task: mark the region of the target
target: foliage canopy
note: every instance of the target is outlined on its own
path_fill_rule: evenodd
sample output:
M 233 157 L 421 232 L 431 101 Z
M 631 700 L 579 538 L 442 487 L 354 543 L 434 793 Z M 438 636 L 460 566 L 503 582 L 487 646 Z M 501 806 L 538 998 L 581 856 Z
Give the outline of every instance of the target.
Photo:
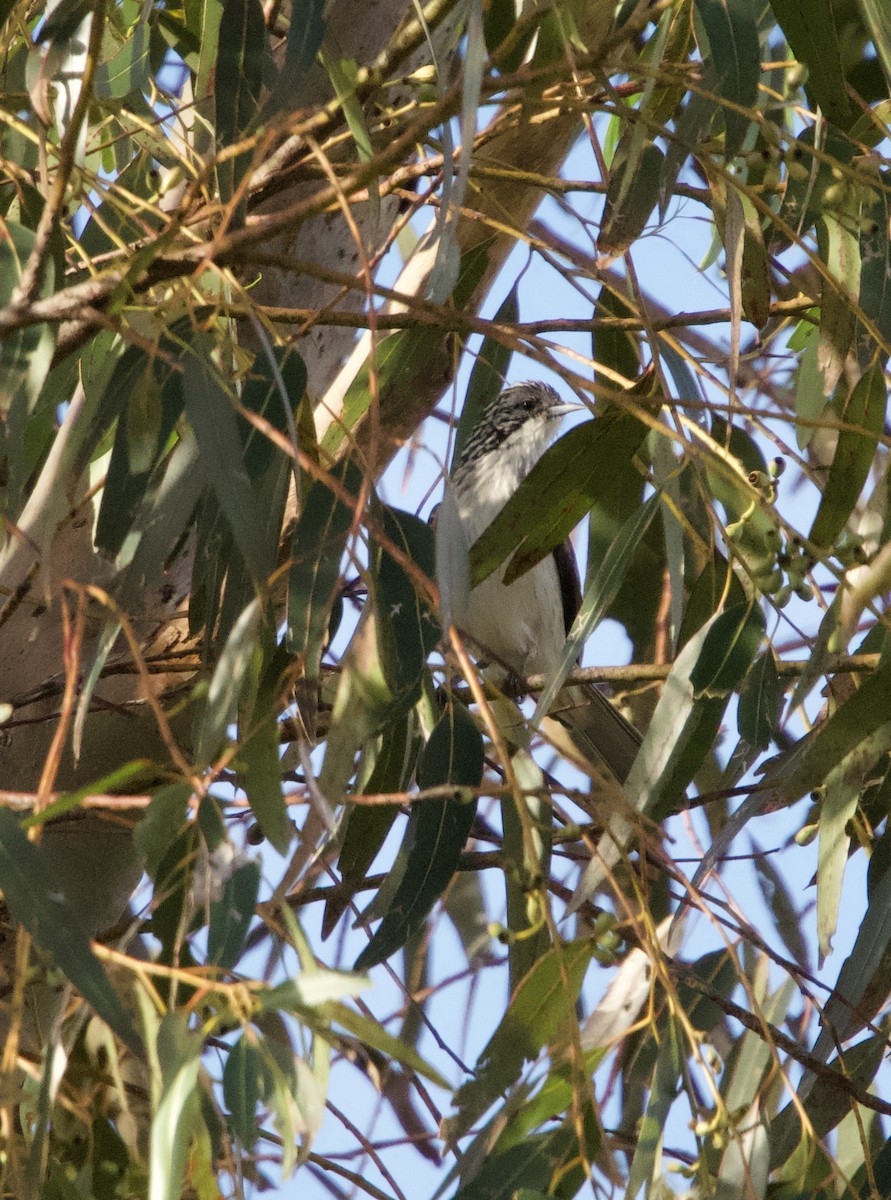
M 0 96 L 0 706 L 4 1195 L 52 1199 L 245 1195 L 297 1173 L 332 1195 L 416 1196 L 419 1158 L 451 1197 L 635 1196 L 878 1198 L 891 1193 L 881 1069 L 889 1035 L 891 708 L 887 367 L 891 344 L 891 26 L 879 0 L 541 0 L 379 0 L 192 0 L 181 6 L 125 0 L 0 0 L 3 50 Z M 575 673 L 610 685 L 646 736 L 628 780 L 591 783 L 548 709 L 558 681 L 529 680 L 539 707 L 496 696 L 439 626 L 428 503 L 450 458 L 506 376 L 552 378 L 592 408 L 472 550 L 471 569 L 524 571 L 583 520 L 588 553 L 583 607 L 564 656 L 568 673 L 596 624 L 625 630 L 630 664 Z M 418 501 L 397 507 L 381 477 L 396 460 Z M 389 1135 L 375 1131 L 365 1085 L 381 1093 Z

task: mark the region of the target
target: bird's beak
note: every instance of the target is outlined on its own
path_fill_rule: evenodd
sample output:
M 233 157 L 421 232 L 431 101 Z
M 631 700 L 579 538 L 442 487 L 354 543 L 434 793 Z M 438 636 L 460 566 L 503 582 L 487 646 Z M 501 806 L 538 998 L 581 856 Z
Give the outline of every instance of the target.
M 586 410 L 587 406 L 578 402 L 565 402 L 553 406 L 549 411 L 549 415 L 556 417 L 563 417 L 573 412 Z

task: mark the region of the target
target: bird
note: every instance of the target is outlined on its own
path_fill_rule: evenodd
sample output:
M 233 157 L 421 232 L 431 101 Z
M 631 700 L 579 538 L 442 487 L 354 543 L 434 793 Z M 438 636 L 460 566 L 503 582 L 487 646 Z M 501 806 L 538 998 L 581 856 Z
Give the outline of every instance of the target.
M 469 549 L 509 500 L 555 438 L 564 416 L 585 406 L 562 401 L 557 391 L 546 382 L 532 380 L 508 386 L 484 409 L 453 470 L 436 515 L 436 569 L 444 627 L 453 625 L 475 645 L 483 662 L 495 667 L 503 687 L 509 680 L 554 672 L 562 658 L 565 640 L 582 602 L 578 568 L 569 539 L 508 586 L 504 582 L 506 562 L 475 587 L 470 588 Z M 553 710 L 587 761 L 600 760 L 620 783 L 626 780 L 641 741 L 640 735 L 598 687 L 572 684 L 562 687 Z

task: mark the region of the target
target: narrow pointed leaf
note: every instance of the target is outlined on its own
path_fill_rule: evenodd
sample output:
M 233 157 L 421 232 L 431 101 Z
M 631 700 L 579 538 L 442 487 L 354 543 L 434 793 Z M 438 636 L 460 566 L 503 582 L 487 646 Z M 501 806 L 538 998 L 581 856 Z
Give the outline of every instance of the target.
M 29 931 L 38 945 L 48 953 L 98 1015 L 136 1054 L 140 1054 L 140 1040 L 128 1014 L 91 947 L 89 934 L 82 924 L 79 915 L 65 895 L 58 891 L 47 863 L 39 847 L 30 842 L 13 814 L 8 809 L 0 809 L 0 886 L 12 916 Z
M 447 1121 L 449 1136 L 458 1137 L 473 1125 L 492 1103 L 516 1082 L 525 1062 L 531 1060 L 553 1039 L 563 1022 L 572 1016 L 574 1004 L 593 951 L 593 942 L 579 941 L 553 947 L 535 965 L 518 987 L 500 1024 L 481 1053 L 474 1078 L 460 1087 L 454 1099 L 459 1111 Z
M 695 697 L 723 697 L 736 689 L 751 666 L 764 635 L 765 626 L 763 614 L 757 605 L 741 604 L 730 608 L 718 616 L 708 631 L 698 660 L 690 675 Z
M 341 560 L 349 531 L 354 521 L 354 507 L 319 479 L 310 489 L 294 533 L 288 595 L 288 647 L 291 652 L 303 657 L 305 675 L 310 679 L 317 678 L 327 632 L 330 612 L 336 596 L 341 573 Z M 359 497 L 363 481 L 361 472 L 352 460 L 346 459 L 332 473 L 333 481 L 350 496 Z
M 589 583 L 584 594 L 581 607 L 568 636 L 559 667 L 540 696 L 532 720 L 533 725 L 539 722 L 550 709 L 561 686 L 577 661 L 586 641 L 612 604 L 633 561 L 634 555 L 661 503 L 661 492 L 656 492 L 625 521 Z
M 476 809 L 476 800 L 457 795 L 453 798 L 421 800 L 413 806 L 411 824 L 407 837 L 410 841 L 405 873 L 388 910 L 371 940 L 359 956 L 354 969 L 361 972 L 383 961 L 402 946 L 420 926 L 451 880 L 470 831 Z M 457 787 L 480 785 L 484 763 L 482 739 L 470 715 L 462 705 L 454 703 L 442 716 L 433 730 L 419 761 L 418 780 L 421 789 L 452 782 Z
M 808 68 L 807 90 L 814 103 L 818 104 L 832 123 L 843 129 L 848 128 L 852 118 L 852 108 L 846 89 L 842 58 L 842 43 L 832 0 L 771 0 L 771 6 L 795 57 Z
M 756 6 L 749 0 L 696 0 L 696 10 L 707 32 L 709 47 L 708 61 L 716 76 L 714 87 L 721 97 L 730 102 L 723 112 L 726 133 L 725 152 L 728 158 L 737 153 L 744 139 L 749 123 L 747 114 L 737 110 L 752 108 L 756 103 L 760 73 L 761 56 L 756 19 Z
M 879 439 L 883 430 L 888 396 L 883 367 L 875 362 L 863 375 L 852 390 L 839 417 L 843 425 L 819 508 L 810 533 L 810 539 L 816 546 L 830 546 L 844 529 L 869 475 Z
M 251 574 L 255 587 L 261 588 L 265 585 L 262 554 L 264 521 L 243 460 L 243 449 L 230 392 L 213 366 L 206 346 L 197 341 L 184 360 L 184 388 L 186 413 L 198 443 L 200 468 L 207 484 L 214 491 L 237 546 Z

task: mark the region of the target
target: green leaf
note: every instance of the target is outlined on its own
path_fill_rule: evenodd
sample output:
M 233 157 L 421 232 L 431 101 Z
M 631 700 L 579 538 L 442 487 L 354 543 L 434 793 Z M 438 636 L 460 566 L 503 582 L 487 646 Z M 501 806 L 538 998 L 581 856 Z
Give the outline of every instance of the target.
M 851 837 L 848 826 L 856 811 L 862 787 L 864 764 L 856 754 L 845 758 L 825 776 L 819 820 L 819 839 L 817 877 L 817 921 L 818 945 L 821 962 L 830 954 L 832 940 L 837 926 L 843 879 L 848 860 Z
M 696 0 L 695 7 L 708 36 L 707 66 L 716 77 L 714 84 L 709 80 L 706 85 L 730 103 L 723 111 L 725 130 L 725 154 L 729 160 L 740 150 L 750 122 L 747 113 L 736 110 L 756 108 L 761 58 L 756 17 L 756 5 L 750 0 Z
M 771 6 L 795 57 L 808 68 L 807 91 L 813 103 L 819 106 L 831 123 L 843 129 L 849 128 L 856 111 L 852 106 L 847 93 L 842 57 L 842 36 L 837 24 L 833 0 L 771 0 Z
M 533 1059 L 546 1045 L 550 1044 L 565 1021 L 574 1019 L 574 1005 L 594 948 L 593 942 L 577 941 L 553 947 L 541 957 L 513 994 L 507 1011 L 480 1056 L 474 1078 L 462 1085 L 455 1095 L 456 1113 L 445 1122 L 448 1135 L 455 1138 L 462 1136 L 501 1095 L 516 1082 L 525 1062 Z
M 134 830 L 134 840 L 137 849 L 145 863 L 146 870 L 153 879 L 157 879 L 157 872 L 170 847 L 186 826 L 187 805 L 193 791 L 189 783 L 176 783 L 157 789 L 148 807 Z
M 349 904 L 351 898 L 360 888 L 398 813 L 397 805 L 368 805 L 356 804 L 349 809 L 338 862 L 341 879 L 342 894 L 327 899 L 322 921 L 322 938 L 327 938 Z M 407 787 L 417 755 L 419 742 L 415 721 L 410 713 L 395 717 L 387 723 L 375 749 L 374 766 L 366 780 L 356 781 L 360 794 L 403 791 Z
M 683 1038 L 673 1017 L 669 1017 L 663 1030 L 646 1112 L 637 1135 L 635 1151 L 629 1171 L 625 1195 L 627 1200 L 634 1200 L 643 1185 L 654 1176 L 657 1152 L 661 1149 L 664 1130 L 670 1110 L 680 1090 L 681 1076 L 684 1066 Z
M 223 1098 L 229 1113 L 228 1123 L 245 1151 L 251 1152 L 259 1134 L 257 1107 L 261 1099 L 267 1096 L 271 1087 L 271 1077 L 268 1064 L 254 1043 L 252 1034 L 246 1032 L 230 1049 L 223 1071 Z
M 798 362 L 795 397 L 796 431 L 796 441 L 801 450 L 809 445 L 817 431 L 816 423 L 823 415 L 828 402 L 824 392 L 824 376 L 818 364 L 819 332 L 817 328 L 810 326 L 810 331 Z
M 549 877 L 552 845 L 553 811 L 543 796 L 545 784 L 541 768 L 526 750 L 518 750 L 511 759 L 520 794 L 501 797 L 503 872 L 507 914 L 507 924 L 511 937 L 508 948 L 509 964 L 509 988 L 513 991 L 550 945 L 550 932 L 542 917 L 542 898 L 541 881 Z
M 764 783 L 778 790 L 787 802 L 791 803 L 820 786 L 834 768 L 838 768 L 848 756 L 860 749 L 869 749 L 863 744 L 891 720 L 891 664 L 881 664 L 874 674 L 865 679 L 855 693 L 809 736 L 802 740 L 791 759 L 767 770 Z
M 855 219 L 827 208 L 820 214 L 817 224 L 818 248 L 830 277 L 823 280 L 821 300 L 817 361 L 824 378 L 823 392 L 828 395 L 835 389 L 842 376 L 848 355 L 852 347 L 856 325 L 854 311 L 859 299 L 861 268 L 859 233 Z
M 891 241 L 888 236 L 891 225 L 891 175 L 886 171 L 881 173 L 876 206 L 868 212 L 871 220 L 865 221 L 861 234 L 860 255 L 861 259 L 860 306 L 866 316 L 870 318 L 887 345 L 891 340 Z M 857 349 L 861 367 L 866 368 L 877 350 L 882 362 L 886 362 L 887 352 L 876 345 L 872 336 L 864 336 L 858 325 Z
M 756 661 L 744 680 L 740 693 L 737 722 L 739 734 L 755 749 L 766 750 L 776 733 L 781 696 L 775 654 L 770 646 Z
M 640 358 L 639 333 L 609 328 L 599 328 L 595 326 L 592 335 L 592 358 L 595 364 L 595 378 L 604 388 L 615 388 L 617 384 L 615 379 L 598 369 L 598 365 L 618 374 L 630 382 L 637 378 L 641 367 Z M 628 302 L 608 285 L 604 284 L 599 292 L 594 309 L 594 320 L 624 318 L 634 318 L 638 315 Z
M 723 602 L 733 607 L 746 601 L 745 593 L 737 575 L 717 548 L 704 567 L 690 590 L 678 637 L 678 649 L 682 648 L 716 613 Z
M 210 346 L 202 339 L 197 339 L 185 357 L 183 384 L 186 414 L 195 434 L 199 450 L 199 465 L 207 485 L 214 491 L 237 546 L 250 572 L 256 588 L 264 590 L 266 583 L 262 553 L 264 521 L 243 460 L 243 448 L 237 424 L 232 394 L 213 364 Z
M 261 875 L 259 862 L 245 862 L 235 870 L 226 881 L 220 897 L 211 904 L 208 934 L 208 960 L 212 964 L 225 969 L 234 967 L 240 956 L 246 935 L 254 916 Z
M 738 984 L 738 966 L 733 956 L 725 950 L 718 950 L 706 954 L 694 962 L 684 965 L 693 977 L 704 983 L 712 994 L 729 999 Z M 678 1000 L 692 1028 L 703 1033 L 709 1033 L 721 1025 L 725 1018 L 724 1012 L 719 1003 L 682 978 L 678 981 Z
M 484 34 L 485 44 L 492 56 L 496 57 L 499 70 L 506 72 L 514 72 L 525 61 L 530 45 L 536 34 L 534 27 L 527 30 L 524 36 L 515 39 L 510 50 L 505 53 L 498 53 L 499 48 L 513 31 L 516 25 L 518 16 L 514 0 L 492 0 L 484 9 Z
M 396 701 L 410 706 L 419 698 L 426 659 L 441 639 L 441 631 L 435 615 L 401 565 L 386 549 L 382 549 L 376 574 L 379 636 L 381 640 L 381 657 Z M 434 534 L 430 526 L 411 514 L 387 507 L 383 511 L 383 532 L 427 578 L 432 580 L 435 572 Z
M 867 480 L 883 430 L 887 403 L 887 390 L 882 366 L 876 361 L 863 375 L 850 393 L 838 418 L 843 425 L 839 436 L 834 457 L 809 538 L 817 546 L 831 546 L 844 528 Z
M 350 459 L 345 459 L 330 472 L 338 493 L 319 479 L 310 489 L 294 533 L 289 579 L 287 645 L 291 653 L 302 656 L 304 674 L 308 680 L 317 679 L 328 628 L 329 616 L 339 588 L 341 561 L 349 531 L 354 521 L 354 505 L 343 500 L 338 492 L 358 498 L 364 485 L 360 468 Z
M 141 1054 L 140 1041 L 128 1014 L 91 947 L 89 935 L 77 912 L 66 897 L 57 889 L 50 869 L 40 848 L 29 841 L 13 814 L 8 809 L 0 809 L 0 886 L 13 919 L 23 925 L 41 948 L 47 952 L 102 1020 L 137 1055 Z
M 567 1121 L 557 1127 L 527 1136 L 518 1143 L 502 1150 L 496 1146 L 483 1160 L 478 1174 L 454 1193 L 453 1200 L 549 1200 L 554 1197 L 571 1200 L 585 1181 L 586 1173 L 580 1158 L 579 1136 L 573 1122 Z M 595 1123 L 589 1120 L 586 1124 L 591 1134 L 585 1158 L 594 1158 L 598 1142 Z
M 358 64 L 352 59 L 339 57 L 323 52 L 321 58 L 335 91 L 354 141 L 359 159 L 366 163 L 373 158 L 374 151 L 365 118 L 365 113 L 356 93 L 358 74 Z
M 858 6 L 864 22 L 869 32 L 884 73 L 886 84 L 891 90 L 891 20 L 886 6 L 882 0 L 858 0 Z
M 0 416 L 5 418 L 14 404 L 27 413 L 31 412 L 49 369 L 55 344 L 55 329 L 41 324 L 24 327 L 7 334 L 0 345 Z M 36 244 L 35 234 L 24 226 L 0 218 L 0 307 L 8 305 L 21 281 L 22 273 Z M 38 294 L 41 299 L 52 295 L 54 287 L 53 261 L 50 257 L 45 265 Z
M 740 192 L 738 197 L 743 223 L 743 239 L 740 280 L 742 309 L 746 319 L 758 329 L 762 329 L 769 319 L 772 292 L 768 256 L 761 224 L 761 214 L 748 196 Z
M 269 54 L 268 38 L 260 0 L 223 0 L 218 39 L 214 94 L 217 147 L 222 150 L 251 133 L 259 116 L 265 57 Z M 251 165 L 251 154 L 242 154 L 217 163 L 217 174 L 222 202 L 226 203 L 231 200 L 242 178 Z M 243 197 L 238 210 L 244 213 L 247 199 Z
M 264 613 L 262 602 L 257 597 L 243 611 L 227 639 L 211 678 L 205 705 L 205 711 L 197 741 L 196 756 L 200 762 L 209 763 L 218 752 L 225 736 L 228 725 L 235 720 L 236 704 L 257 647 L 258 635 Z
M 150 357 L 139 348 L 131 347 L 120 361 L 107 385 L 102 407 L 123 406 L 114 441 L 96 527 L 96 544 L 112 557 L 119 554 L 128 536 L 137 526 L 137 515 L 148 493 L 153 473 L 168 449 L 168 440 L 184 408 L 183 377 L 177 361 L 170 362 L 172 355 L 178 360 L 181 354 L 181 342 L 165 335 L 159 341 L 159 355 Z
M 886 998 L 891 942 L 891 870 L 886 868 L 869 892 L 869 903 L 850 952 L 841 967 L 832 993 L 821 1014 L 822 1029 L 812 1053 L 825 1062 L 836 1047 L 846 1042 L 879 1007 L 883 1006 Z
M 258 355 L 242 390 L 241 403 L 243 408 L 260 416 L 276 430 L 290 440 L 294 432 L 294 415 L 298 410 L 306 391 L 307 371 L 304 361 L 294 349 L 276 347 L 272 352 L 272 362 L 266 354 Z M 244 466 L 252 482 L 260 479 L 276 460 L 283 460 L 289 471 L 291 460 L 262 432 L 243 418 L 238 418 L 244 445 Z
M 846 1091 L 836 1085 L 831 1075 L 817 1077 L 807 1072 L 799 1085 L 799 1097 L 790 1103 L 774 1117 L 771 1129 L 771 1167 L 775 1168 L 785 1161 L 799 1140 L 802 1130 L 800 1115 L 803 1103 L 809 1129 L 818 1140 L 825 1137 L 851 1112 L 851 1097 Z M 842 1074 L 865 1090 L 869 1089 L 887 1051 L 887 1022 L 883 1030 L 856 1043 L 830 1064 L 830 1071 Z M 876 1193 L 867 1193 L 870 1200 Z
M 236 763 L 239 773 L 239 780 L 246 792 L 253 812 L 265 837 L 280 854 L 286 854 L 296 830 L 289 814 L 282 787 L 282 768 L 278 722 L 274 713 L 262 720 L 258 728 L 247 737 L 239 747 Z
M 792 960 L 806 970 L 810 961 L 810 952 L 805 935 L 805 929 L 797 903 L 797 897 L 793 899 L 792 890 L 798 891 L 794 877 L 785 877 L 776 866 L 770 853 L 763 851 L 750 832 L 749 836 L 752 846 L 752 859 L 758 884 L 765 904 Z
M 332 1023 L 346 1029 L 365 1046 L 406 1067 L 448 1091 L 451 1086 L 438 1071 L 433 1067 L 410 1045 L 388 1033 L 379 1021 L 366 1017 L 340 1003 L 331 1003 L 326 1011 Z
M 709 628 L 698 659 L 690 675 L 695 698 L 710 697 L 724 697 L 737 688 L 749 669 L 764 636 L 765 626 L 763 613 L 757 605 L 745 603 L 730 608 L 718 616 Z
M 452 472 L 459 461 L 467 441 L 480 419 L 486 407 L 494 401 L 502 390 L 512 351 L 501 341 L 487 335 L 483 340 L 473 365 L 463 406 L 456 430 L 451 463 Z M 519 320 L 519 308 L 516 284 L 505 298 L 494 317 L 495 325 L 511 325 Z
M 197 1083 L 201 1060 L 202 1042 L 200 1035 L 189 1031 L 183 1013 L 169 1012 L 162 1020 L 158 1028 L 156 1044 L 157 1066 L 160 1077 L 155 1083 L 154 1109 L 149 1154 L 149 1200 L 176 1200 L 181 1196 L 188 1149 L 200 1121 L 200 1107 Z
M 641 235 L 658 201 L 664 156 L 660 148 L 647 139 L 645 125 L 636 123 L 621 138 L 613 160 L 608 183 L 604 211 L 597 243 L 598 253 L 610 260 L 622 255 Z
M 346 997 L 354 998 L 371 987 L 368 977 L 348 971 L 315 968 L 302 971 L 300 975 L 268 991 L 263 997 L 263 1008 L 268 1009 L 303 1010 L 309 1008 L 323 1008 Z
M 333 706 L 324 762 L 318 779 L 323 794 L 333 803 L 341 801 L 354 771 L 356 754 L 371 735 L 379 732 L 391 711 L 392 697 L 380 659 L 375 617 L 372 606 L 366 605 L 347 651 L 343 658 Z
M 410 843 L 405 873 L 388 910 L 371 940 L 359 956 L 354 969 L 360 972 L 380 963 L 403 946 L 409 937 L 418 929 L 451 880 L 470 831 L 477 807 L 475 799 L 455 798 L 427 799 L 414 803 L 406 839 Z M 418 784 L 422 789 L 448 783 L 461 787 L 476 787 L 481 782 L 484 762 L 482 739 L 468 711 L 460 704 L 453 702 L 437 722 L 421 755 L 418 770 Z
M 146 21 L 136 21 L 133 27 L 123 39 L 119 49 L 105 62 L 99 64 L 94 85 L 95 95 L 102 99 L 124 100 L 149 90 L 151 86 L 150 27 Z
M 546 452 L 495 519 L 475 542 L 470 552 L 471 586 L 476 586 L 498 567 L 514 546 L 519 546 L 505 574 L 505 583 L 509 584 L 532 567 L 563 541 L 590 509 L 608 495 L 615 460 L 629 461 L 643 440 L 648 427 L 634 415 L 613 409 L 570 431 Z
M 311 67 L 322 44 L 326 30 L 326 23 L 324 17 L 325 0 L 305 0 L 292 11 L 285 53 L 285 68 L 286 78 L 290 83 L 303 77 Z
M 80 805 L 85 798 L 117 791 L 124 792 L 126 784 L 131 784 L 136 780 L 145 780 L 146 776 L 152 774 L 153 766 L 148 760 L 138 760 L 125 764 L 107 775 L 72 792 L 59 795 L 55 801 L 24 819 L 20 826 L 25 830 L 44 825 L 48 822 L 71 811 Z

